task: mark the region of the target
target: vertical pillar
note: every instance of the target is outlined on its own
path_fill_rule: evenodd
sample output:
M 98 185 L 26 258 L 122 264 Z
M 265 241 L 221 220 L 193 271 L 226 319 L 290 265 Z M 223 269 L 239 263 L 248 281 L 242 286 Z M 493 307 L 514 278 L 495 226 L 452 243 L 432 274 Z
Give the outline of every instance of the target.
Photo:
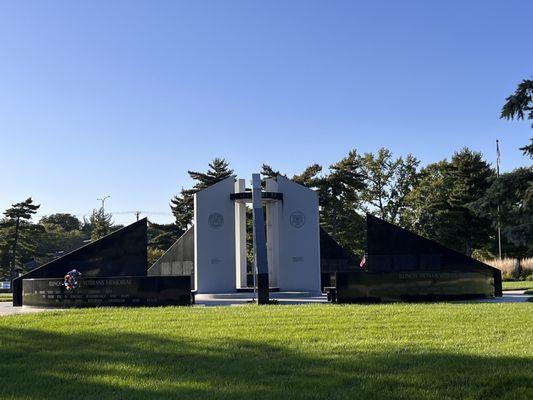
M 279 287 L 278 279 L 279 273 L 279 220 L 281 201 L 271 201 L 266 203 L 266 227 L 267 243 L 268 265 L 270 287 Z M 277 184 L 275 178 L 268 178 L 265 183 L 265 190 L 268 192 L 278 192 Z
M 236 288 L 243 288 L 247 287 L 247 262 L 246 239 L 246 203 L 237 201 L 235 203 L 235 242 L 236 250 L 235 248 L 236 260 Z M 245 192 L 245 179 L 238 179 L 235 183 L 235 193 L 240 193 Z
M 252 174 L 252 193 L 253 215 L 253 232 L 254 254 L 255 266 L 257 273 L 257 282 L 258 304 L 267 304 L 269 301 L 268 257 L 267 259 L 267 255 L 265 225 L 262 203 L 262 195 L 260 174 Z

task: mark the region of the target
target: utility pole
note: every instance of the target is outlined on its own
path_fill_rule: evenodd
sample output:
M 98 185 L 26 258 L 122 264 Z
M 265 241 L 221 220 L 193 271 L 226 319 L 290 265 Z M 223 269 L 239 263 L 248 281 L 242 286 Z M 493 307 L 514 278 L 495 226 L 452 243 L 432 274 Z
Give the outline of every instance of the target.
M 498 251 L 500 261 L 502 259 L 501 238 L 501 234 L 500 211 L 500 202 L 499 195 L 498 193 L 497 200 L 497 224 L 498 246 Z M 500 166 L 500 156 L 499 141 L 497 138 L 496 143 L 496 154 L 497 152 L 496 164 L 497 180 L 499 180 L 500 172 L 499 168 Z
M 102 205 L 101 207 L 103 211 L 104 210 L 105 202 L 106 198 L 107 199 L 111 197 L 108 195 L 102 198 L 98 198 L 97 200 L 101 201 Z

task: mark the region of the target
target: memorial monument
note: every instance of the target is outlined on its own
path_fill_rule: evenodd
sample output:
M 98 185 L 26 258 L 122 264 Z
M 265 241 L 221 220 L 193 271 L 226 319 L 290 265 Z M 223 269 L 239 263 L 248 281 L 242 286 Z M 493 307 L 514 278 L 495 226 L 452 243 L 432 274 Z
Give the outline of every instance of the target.
M 191 295 L 190 278 L 181 276 L 165 277 L 147 277 L 147 219 L 142 219 L 35 269 L 13 280 L 13 305 L 49 306 L 68 307 L 98 306 L 151 305 L 191 304 Z M 80 274 L 79 283 L 75 289 L 66 287 L 64 278 L 67 273 L 75 269 Z
M 197 293 L 232 293 L 250 288 L 247 268 L 246 235 L 246 203 L 252 203 L 253 216 L 255 285 L 260 302 L 266 302 L 268 290 L 295 291 L 319 293 L 321 289 L 320 280 L 320 238 L 318 196 L 314 191 L 281 176 L 260 181 L 259 174 L 253 174 L 251 191 L 245 187 L 245 180 L 229 177 L 195 194 L 193 227 L 182 236 L 148 271 L 148 275 L 152 276 L 188 273 L 192 276 Z
M 319 224 L 319 206 L 317 193 L 282 176 L 261 180 L 259 174 L 252 174 L 252 188 L 246 188 L 245 180 L 229 177 L 195 194 L 193 225 L 147 271 L 147 220 L 143 219 L 20 276 L 13 281 L 13 304 L 47 306 L 146 305 L 192 304 L 194 294 L 228 294 L 240 291 L 257 291 L 258 304 L 268 304 L 270 291 L 304 292 L 318 294 L 325 288 L 331 301 L 338 302 L 457 299 L 502 296 L 501 271 L 441 245 L 367 214 L 367 235 L 366 264 L 338 244 Z M 248 261 L 247 244 L 247 204 L 251 204 L 253 243 L 253 265 Z M 75 285 L 65 286 L 64 276 L 70 272 L 76 274 Z

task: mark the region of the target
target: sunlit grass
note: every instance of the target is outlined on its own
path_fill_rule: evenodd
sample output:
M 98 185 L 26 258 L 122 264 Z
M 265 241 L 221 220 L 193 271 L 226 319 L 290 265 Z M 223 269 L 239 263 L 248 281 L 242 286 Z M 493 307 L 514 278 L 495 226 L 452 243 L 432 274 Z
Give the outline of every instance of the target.
M 110 309 L 87 309 L 0 318 L 0 398 L 11 399 L 293 399 L 533 399 L 533 344 L 531 326 L 533 303 L 513 304 L 437 304 L 271 306 Z
M 10 293 L 0 293 L 0 302 L 5 302 L 12 301 L 12 294 Z
M 502 283 L 503 285 L 503 290 L 520 290 L 533 289 L 533 281 L 507 281 Z

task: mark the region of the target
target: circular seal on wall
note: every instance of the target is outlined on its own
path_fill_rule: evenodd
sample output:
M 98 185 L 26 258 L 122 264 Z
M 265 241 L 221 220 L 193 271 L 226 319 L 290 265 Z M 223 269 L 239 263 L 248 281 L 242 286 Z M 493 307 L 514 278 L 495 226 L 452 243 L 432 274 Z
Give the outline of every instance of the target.
M 300 211 L 296 211 L 290 214 L 290 224 L 295 228 L 301 228 L 305 223 L 305 214 Z
M 220 213 L 215 212 L 210 214 L 208 218 L 208 222 L 209 226 L 215 229 L 217 229 L 223 226 L 224 222 L 224 218 L 223 217 Z

